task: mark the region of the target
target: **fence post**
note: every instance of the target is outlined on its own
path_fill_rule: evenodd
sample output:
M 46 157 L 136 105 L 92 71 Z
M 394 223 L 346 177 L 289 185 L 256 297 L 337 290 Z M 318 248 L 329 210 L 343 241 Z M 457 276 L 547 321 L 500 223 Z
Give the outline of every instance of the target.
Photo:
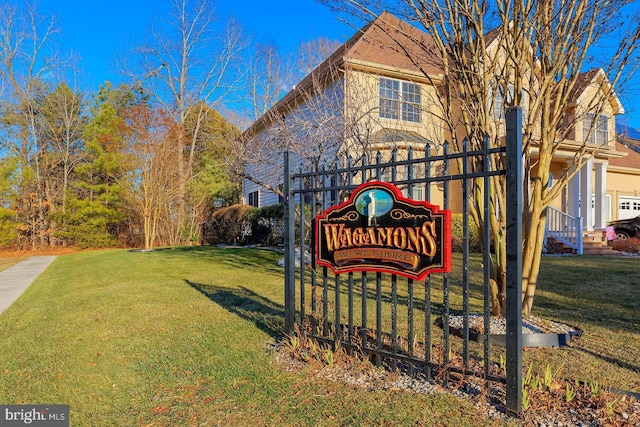
M 522 134 L 522 109 L 518 107 L 507 108 L 506 117 L 506 256 L 507 260 L 506 277 L 507 286 L 506 293 L 506 320 L 507 324 L 506 337 L 506 406 L 513 413 L 520 414 L 522 407 L 522 211 L 523 207 Z
M 295 316 L 295 202 L 292 190 L 292 180 L 291 176 L 294 165 L 293 161 L 293 157 L 289 151 L 285 151 L 284 156 L 284 225 L 285 229 L 284 244 L 284 290 L 285 312 L 285 333 L 292 334 L 294 330 Z

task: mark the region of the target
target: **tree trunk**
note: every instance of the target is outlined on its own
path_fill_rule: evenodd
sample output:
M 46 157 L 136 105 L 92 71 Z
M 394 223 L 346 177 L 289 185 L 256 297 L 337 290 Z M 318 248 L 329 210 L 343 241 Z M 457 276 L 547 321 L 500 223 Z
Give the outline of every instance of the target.
M 544 242 L 546 219 L 546 207 L 540 205 L 532 212 L 529 227 L 525 229 L 528 233 L 523 239 L 522 292 L 522 311 L 523 315 L 530 315 L 533 304 L 539 273 Z
M 143 215 L 143 222 L 144 244 L 144 249 L 148 250 L 151 249 L 151 221 L 150 214 L 146 211 Z
M 171 244 L 176 245 L 180 244 L 180 234 L 185 222 L 185 211 L 187 204 L 187 185 L 189 178 L 189 168 L 185 161 L 184 152 L 186 147 L 183 122 L 178 125 L 178 150 L 177 154 L 178 170 L 178 176 L 179 182 L 178 186 L 177 209 L 175 223 L 172 224 L 171 231 Z

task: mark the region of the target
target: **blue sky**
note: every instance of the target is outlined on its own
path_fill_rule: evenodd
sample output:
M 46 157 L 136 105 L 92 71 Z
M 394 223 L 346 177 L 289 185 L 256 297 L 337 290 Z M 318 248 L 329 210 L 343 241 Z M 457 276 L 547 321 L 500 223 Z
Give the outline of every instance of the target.
M 88 90 L 94 91 L 106 80 L 118 83 L 120 78 L 116 70 L 116 59 L 123 54 L 144 35 L 153 19 L 166 14 L 169 9 L 170 0 L 112 0 L 108 1 L 76 0 L 39 0 L 39 11 L 45 14 L 54 13 L 60 30 L 61 51 L 73 51 L 79 58 L 79 67 L 83 71 L 82 78 Z M 217 0 L 217 8 L 220 18 L 235 17 L 258 42 L 272 42 L 284 50 L 295 50 L 301 42 L 323 37 L 343 42 L 356 32 L 353 26 L 340 21 L 337 16 L 326 7 L 312 0 Z M 621 91 L 621 99 L 626 111 L 625 117 L 618 117 L 618 121 L 640 130 L 640 98 L 639 83 L 635 83 L 632 91 Z M 635 80 L 640 81 L 640 75 Z
M 44 14 L 54 13 L 58 24 L 61 29 L 62 51 L 73 50 L 80 58 L 80 67 L 84 72 L 84 77 L 97 88 L 104 80 L 117 81 L 116 59 L 127 51 L 130 45 L 138 44 L 154 18 L 167 14 L 170 9 L 170 0 L 111 0 L 107 2 L 87 0 L 39 0 L 39 10 Z M 232 16 L 239 21 L 248 35 L 258 42 L 272 42 L 284 50 L 295 50 L 302 42 L 324 37 L 343 42 L 356 32 L 353 27 L 341 21 L 326 7 L 311 0 L 214 0 L 219 17 L 223 20 Z

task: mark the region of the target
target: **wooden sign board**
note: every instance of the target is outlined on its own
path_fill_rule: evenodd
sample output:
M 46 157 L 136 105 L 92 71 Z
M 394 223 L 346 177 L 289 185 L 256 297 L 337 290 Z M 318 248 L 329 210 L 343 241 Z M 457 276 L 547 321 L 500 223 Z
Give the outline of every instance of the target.
M 314 234 L 316 258 L 316 264 L 328 267 L 336 274 L 360 271 L 373 271 L 400 275 L 412 279 L 421 280 L 431 273 L 451 271 L 451 215 L 449 210 L 441 210 L 436 206 L 426 202 L 405 198 L 397 187 L 391 184 L 375 181 L 360 185 L 351 195 L 348 201 L 325 211 L 315 218 Z

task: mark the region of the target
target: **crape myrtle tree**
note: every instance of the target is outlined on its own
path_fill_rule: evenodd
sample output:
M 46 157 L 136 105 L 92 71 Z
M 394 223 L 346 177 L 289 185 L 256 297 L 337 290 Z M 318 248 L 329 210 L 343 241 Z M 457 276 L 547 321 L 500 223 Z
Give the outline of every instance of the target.
M 198 156 L 201 152 L 200 142 L 204 140 L 201 136 L 211 110 L 224 97 L 237 90 L 243 74 L 239 55 L 249 44 L 237 22 L 231 20 L 225 25 L 218 22 L 213 3 L 208 0 L 171 0 L 171 11 L 166 20 L 160 19 L 151 28 L 149 41 L 137 48 L 133 63 L 125 64 L 134 80 L 144 87 L 151 97 L 149 101 L 163 109 L 163 115 L 175 122 L 171 132 L 174 152 L 180 155 L 173 159 L 176 168 L 177 192 L 175 196 L 175 220 L 167 243 L 173 245 L 192 242 L 195 238 L 192 234 L 197 228 L 194 223 L 202 214 L 195 211 L 203 207 L 200 195 L 190 193 L 193 188 L 202 188 L 192 183 L 199 174 Z
M 433 82 L 439 89 L 439 108 L 426 113 L 434 114 L 448 126 L 453 148 L 460 149 L 462 138 L 468 138 L 472 148 L 481 147 L 486 134 L 493 147 L 504 143 L 504 123 L 498 120 L 507 106 L 521 106 L 525 112 L 523 131 L 524 180 L 522 309 L 524 315 L 531 312 L 535 295 L 542 252 L 547 206 L 561 194 L 574 174 L 601 148 L 579 140 L 569 168 L 551 184 L 549 179 L 552 161 L 566 139 L 574 139 L 572 133 L 576 125 L 582 126 L 586 114 L 599 114 L 607 100 L 613 96 L 614 87 L 622 88 L 636 66 L 639 35 L 637 9 L 630 8 L 626 0 L 513 0 L 503 1 L 473 0 L 409 0 L 387 1 L 365 0 L 323 1 L 344 12 L 371 19 L 385 10 L 421 28 L 431 37 L 426 41 L 414 41 L 422 45 L 420 51 L 406 52 L 400 44 L 388 47 L 409 54 L 416 66 L 424 70 L 428 64 L 442 69 L 442 82 Z M 494 177 L 490 194 L 490 216 L 492 247 L 492 313 L 498 315 L 504 313 L 506 252 L 504 179 Z M 602 72 L 590 76 L 598 87 L 581 98 L 582 109 L 574 108 L 575 96 L 587 69 L 602 67 Z M 472 216 L 479 226 L 483 227 L 482 182 L 476 182 L 471 196 Z M 585 142 L 595 132 L 596 120 L 592 121 Z
M 171 236 L 160 232 L 162 224 L 170 216 L 169 212 L 174 211 L 180 197 L 179 182 L 179 159 L 180 153 L 175 150 L 174 141 L 176 129 L 175 124 L 162 108 L 155 108 L 143 103 L 126 107 L 122 113 L 123 120 L 120 124 L 119 132 L 123 139 L 126 154 L 122 161 L 124 174 L 116 180 L 124 193 L 131 217 L 139 218 L 139 231 L 143 235 L 144 249 L 151 249 L 158 244 L 163 245 L 171 245 Z

